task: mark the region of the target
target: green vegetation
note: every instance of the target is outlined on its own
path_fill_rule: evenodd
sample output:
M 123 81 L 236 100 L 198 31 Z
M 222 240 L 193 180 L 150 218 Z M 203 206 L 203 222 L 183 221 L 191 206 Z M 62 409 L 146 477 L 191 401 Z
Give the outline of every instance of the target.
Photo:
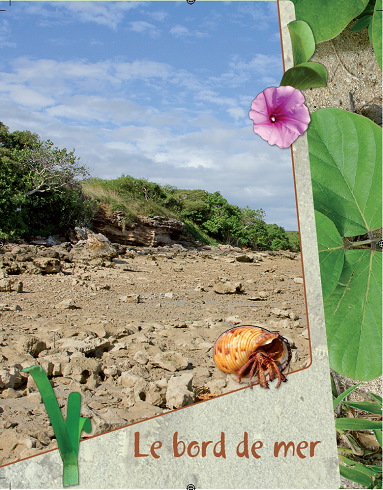
M 72 153 L 54 147 L 50 141 L 41 142 L 38 135 L 26 131 L 10 133 L 4 124 L 0 122 L 0 238 L 5 239 L 64 232 L 68 227 L 89 225 L 100 204 L 106 204 L 110 214 L 117 210 L 125 213 L 125 222 L 137 221 L 139 216 L 165 216 L 183 221 L 187 232 L 200 242 L 212 245 L 223 243 L 259 250 L 299 250 L 299 237 L 297 232 L 288 232 L 276 224 L 265 224 L 266 212 L 262 209 L 254 210 L 229 204 L 219 192 L 210 193 L 204 190 L 185 190 L 123 175 L 117 179 L 107 180 L 90 177 L 87 170 Z
M 76 177 L 86 177 L 88 173 L 85 167 L 81 166 L 73 151 L 68 154 L 66 149 L 60 150 L 54 147 L 51 141 L 41 142 L 38 135 L 27 131 L 9 133 L 8 127 L 0 122 L 0 238 L 15 238 L 24 236 L 52 234 L 76 225 L 89 222 L 94 209 L 94 204 L 83 194 L 82 189 Z

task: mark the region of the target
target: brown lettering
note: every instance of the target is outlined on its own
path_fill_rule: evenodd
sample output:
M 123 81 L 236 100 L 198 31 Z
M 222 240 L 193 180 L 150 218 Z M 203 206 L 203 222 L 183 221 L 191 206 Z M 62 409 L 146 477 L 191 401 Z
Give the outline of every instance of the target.
M 180 457 L 184 454 L 186 447 L 185 448 L 185 443 L 182 441 L 177 442 L 177 440 L 178 432 L 175 432 L 173 438 L 173 448 L 174 456 L 176 457 Z M 178 445 L 181 444 L 183 445 L 183 449 L 181 453 L 178 452 Z
M 213 452 L 216 457 L 222 457 L 225 459 L 226 459 L 225 446 L 225 437 L 224 432 L 221 432 L 221 439 L 215 444 Z M 218 448 L 217 450 L 218 445 L 220 445 L 220 452 L 218 452 Z
M 302 441 L 297 445 L 297 449 L 296 450 L 297 454 L 301 459 L 305 459 L 306 457 L 305 455 L 301 453 L 301 449 L 304 449 L 308 447 L 308 443 L 306 441 Z
M 310 445 L 310 457 L 313 457 L 314 455 L 315 446 L 320 443 L 321 443 L 321 441 L 317 441 L 315 442 L 311 442 Z
M 284 442 L 279 443 L 275 442 L 274 447 L 274 456 L 277 457 L 278 457 L 281 447 L 284 446 L 285 452 L 285 457 L 287 456 L 287 452 L 290 446 L 292 446 L 293 452 L 293 457 L 294 455 L 295 447 L 293 442 L 290 441 L 286 446 L 286 443 Z
M 263 447 L 263 443 L 261 441 L 257 441 L 252 445 L 251 450 L 251 452 L 254 458 L 258 459 L 262 457 L 256 453 L 255 449 L 259 449 Z
M 209 444 L 213 443 L 213 441 L 208 441 L 206 442 L 202 442 L 202 457 L 205 457 L 206 455 L 206 449 Z
M 158 449 L 162 447 L 162 443 L 159 441 L 157 441 L 152 444 L 151 449 L 150 451 L 152 456 L 156 459 L 160 458 L 160 456 L 156 454 L 155 449 Z
M 244 432 L 244 440 L 239 443 L 236 451 L 238 456 L 240 457 L 244 457 L 249 458 L 248 445 L 248 433 L 246 432 Z M 240 446 L 243 445 L 243 449 L 241 452 Z
M 145 457 L 149 455 L 147 454 L 140 454 L 139 449 L 139 432 L 135 432 L 134 437 L 135 437 L 134 450 L 134 456 L 137 457 Z
M 191 457 L 195 457 L 199 454 L 200 450 L 199 446 L 197 441 L 193 441 L 188 445 L 187 454 Z M 193 455 L 191 451 L 193 447 L 197 447 L 197 452 L 194 454 Z

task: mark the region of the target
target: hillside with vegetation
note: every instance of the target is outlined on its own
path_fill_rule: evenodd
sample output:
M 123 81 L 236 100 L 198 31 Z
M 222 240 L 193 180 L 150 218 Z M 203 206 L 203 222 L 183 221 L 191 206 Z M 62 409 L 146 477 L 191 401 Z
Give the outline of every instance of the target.
M 139 220 L 138 216 L 164 216 L 174 218 L 185 223 L 186 231 L 200 242 L 211 245 L 228 244 L 259 250 L 299 250 L 299 232 L 289 232 L 279 225 L 266 223 L 266 212 L 262 209 L 254 210 L 229 204 L 219 191 L 212 193 L 202 190 L 181 189 L 123 175 L 117 179 L 107 180 L 91 177 L 88 170 L 72 152 L 54 147 L 51 141 L 41 141 L 37 134 L 26 131 L 15 131 L 10 133 L 8 127 L 0 122 L 0 239 L 25 238 L 29 236 L 63 234 L 75 226 L 92 226 L 92 219 L 101 204 L 107 204 L 111 213 L 118 210 L 124 213 L 127 221 Z

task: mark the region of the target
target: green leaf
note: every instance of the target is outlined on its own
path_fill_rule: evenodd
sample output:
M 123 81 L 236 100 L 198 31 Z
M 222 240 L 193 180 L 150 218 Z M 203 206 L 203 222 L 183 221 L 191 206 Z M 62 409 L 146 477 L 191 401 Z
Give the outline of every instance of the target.
M 374 421 L 366 419 L 350 418 L 339 418 L 335 420 L 335 425 L 336 429 L 345 430 L 355 431 L 368 430 L 380 430 L 382 426 L 382 421 Z
M 292 43 L 293 53 L 294 65 L 298 65 L 307 61 L 311 58 L 314 53 L 315 49 L 315 42 L 314 37 L 310 28 L 306 22 L 302 21 L 294 21 L 290 23 L 289 22 L 288 26 L 290 33 Z
M 342 238 L 331 220 L 321 213 L 315 210 L 315 218 L 318 246 L 323 300 L 325 300 L 334 290 L 337 285 L 343 268 L 344 258 L 344 251 Z
M 373 41 L 372 29 L 373 27 L 373 22 L 370 22 L 369 26 L 368 27 L 368 31 L 369 39 L 372 45 Z
M 295 6 L 295 13 L 296 19 L 305 21 L 312 29 L 316 43 L 319 43 L 336 37 L 349 23 L 353 19 L 363 12 L 368 3 L 368 0 L 321 0 L 319 3 L 312 0 L 292 0 Z
M 382 71 L 382 0 L 377 0 L 376 3 L 372 23 L 372 41 L 375 54 L 378 63 Z
M 371 477 L 375 477 L 379 475 L 381 471 L 377 470 L 379 469 L 373 469 L 366 466 L 368 465 L 364 465 L 360 463 L 356 462 L 341 455 L 339 455 L 339 458 L 348 465 L 355 468 L 357 470 Z M 381 470 L 381 466 L 380 469 Z
M 369 1 L 366 7 L 362 13 L 355 18 L 355 20 L 359 19 L 365 16 L 366 15 L 372 15 L 374 11 L 376 0 L 369 0 Z
M 333 397 L 334 400 L 337 396 L 337 391 L 334 380 L 332 376 L 330 376 L 331 382 L 331 386 Z
M 365 465 L 369 468 L 376 470 L 376 471 L 381 473 L 382 471 L 382 465 Z
M 342 237 L 356 236 L 381 227 L 382 209 L 381 205 L 382 187 L 382 129 L 370 120 L 362 116 L 338 109 L 318 109 L 312 114 L 307 132 L 315 209 L 329 217 L 334 223 Z
M 345 255 L 344 268 L 340 277 L 339 284 L 328 298 L 324 301 L 324 305 L 330 364 L 332 368 L 341 374 L 353 379 L 366 380 L 374 379 L 382 375 L 382 334 L 381 330 L 382 298 L 382 255 L 379 251 L 361 250 L 348 250 Z
M 369 393 L 374 399 L 378 401 L 378 404 L 379 402 L 382 407 L 382 397 L 381 397 L 378 395 L 371 393 Z
M 382 204 L 382 129 L 371 121 L 361 116 L 337 109 L 320 109 L 312 114 L 307 133 L 315 210 L 325 215 L 333 222 L 341 237 L 350 237 L 364 234 L 381 226 Z M 330 295 L 325 298 L 324 306 L 329 352 L 330 366 L 339 373 L 354 379 L 369 380 L 381 376 L 382 314 L 382 257 L 381 250 L 353 249 L 345 250 L 343 268 L 337 285 Z M 321 265 L 321 278 L 323 284 L 335 282 L 332 272 Z M 333 231 L 324 219 L 318 234 L 318 240 L 325 243 L 323 235 L 328 225 L 328 232 L 332 237 Z
M 343 404 L 357 409 L 363 411 L 368 412 L 373 414 L 382 415 L 382 406 L 381 408 L 378 404 L 371 402 L 349 402 L 344 401 Z
M 323 87 L 327 85 L 327 72 L 324 66 L 318 63 L 312 62 L 305 63 L 302 63 L 287 70 L 283 76 L 280 85 L 283 86 L 291 86 L 296 89 L 301 90 L 313 87 Z
M 333 409 L 335 410 L 340 402 L 346 397 L 362 383 L 358 383 L 357 385 L 351 387 L 339 395 L 333 402 Z
M 350 29 L 350 31 L 355 32 L 359 31 L 366 27 L 370 24 L 372 17 L 372 15 L 365 15 L 356 22 Z
M 341 465 L 339 465 L 340 473 L 344 478 L 348 479 L 366 487 L 367 487 L 371 484 L 372 480 L 371 478 L 357 470 Z
M 78 474 L 78 459 L 77 461 L 79 441 L 82 428 L 90 433 L 91 426 L 90 419 L 80 418 L 81 394 L 76 392 L 69 394 L 68 404 L 67 421 L 65 422 L 62 415 L 54 392 L 45 372 L 40 365 L 36 365 L 29 368 L 25 368 L 21 371 L 31 374 L 39 390 L 55 434 L 63 464 L 63 486 L 77 485 L 79 481 Z
M 382 434 L 383 434 L 382 430 L 377 429 L 379 430 L 374 430 L 374 433 L 377 440 L 380 446 L 383 447 L 382 442 L 383 442 L 382 439 Z

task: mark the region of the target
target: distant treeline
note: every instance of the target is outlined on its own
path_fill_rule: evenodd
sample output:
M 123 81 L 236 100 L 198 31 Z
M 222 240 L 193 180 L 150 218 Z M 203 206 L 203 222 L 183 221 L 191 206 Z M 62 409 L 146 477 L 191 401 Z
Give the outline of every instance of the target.
M 60 150 L 49 141 L 41 142 L 38 135 L 27 131 L 17 131 L 10 133 L 8 128 L 0 121 L 0 239 L 63 233 L 71 226 L 91 226 L 91 221 L 100 204 L 106 203 L 111 213 L 117 210 L 124 212 L 126 220 L 136 220 L 138 215 L 172 217 L 183 221 L 188 232 L 201 242 L 211 244 L 226 243 L 259 250 L 299 250 L 299 232 L 286 232 L 283 227 L 265 222 L 266 214 L 263 209 L 253 210 L 248 207 L 242 208 L 231 204 L 217 191 L 212 193 L 202 190 L 184 190 L 168 185 L 163 186 L 146 180 L 123 175 L 119 179 L 105 180 L 91 177 L 88 170 L 74 155 L 74 151 L 68 153 L 66 149 Z

